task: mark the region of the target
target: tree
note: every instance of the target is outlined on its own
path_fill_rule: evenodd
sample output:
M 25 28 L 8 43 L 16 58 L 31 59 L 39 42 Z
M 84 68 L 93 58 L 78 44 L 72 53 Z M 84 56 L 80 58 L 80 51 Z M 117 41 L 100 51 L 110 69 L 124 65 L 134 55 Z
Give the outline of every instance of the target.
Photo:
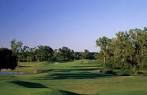
M 134 48 L 135 52 L 138 65 L 140 65 L 141 70 L 143 67 L 143 58 L 145 54 L 145 52 L 144 52 L 147 47 L 147 32 L 145 27 L 144 30 L 138 29 L 132 29 L 129 31 L 131 38 L 132 36 L 132 41 L 134 45 Z
M 143 61 L 145 57 L 147 54 L 147 28 L 141 29 L 137 29 L 137 28 L 135 29 L 131 29 L 128 31 L 124 31 L 116 33 L 116 36 L 114 38 L 110 39 L 106 37 L 99 38 L 96 42 L 97 46 L 100 47 L 100 53 L 103 55 L 104 59 L 104 64 L 108 65 L 108 67 L 114 67 L 114 68 L 118 67 L 124 70 L 128 70 L 132 72 L 133 70 L 134 74 L 137 70 L 139 70 L 143 69 L 144 65 L 142 64 L 144 63 Z
M 56 59 L 56 61 L 70 61 L 74 59 L 74 51 L 70 49 L 67 47 L 61 47 L 63 48 L 58 48 L 60 49 L 56 50 L 54 55 Z
M 74 52 L 73 57 L 74 55 L 74 60 L 78 60 L 82 59 L 82 53 L 80 52 Z
M 54 52 L 52 48 L 48 46 L 44 46 L 40 45 L 40 47 L 39 45 L 35 52 L 36 56 L 39 62 L 40 61 L 52 61 L 53 59 L 53 54 Z
M 26 62 L 36 61 L 37 57 L 36 59 L 35 52 L 36 48 L 31 48 L 27 46 L 23 46 L 21 51 L 20 51 L 18 55 L 19 59 L 19 61 Z
M 82 51 L 82 58 L 85 59 L 91 59 L 89 60 L 95 59 L 95 54 L 97 53 L 93 52 L 88 51 L 90 50 L 85 49 L 83 53 Z
M 12 69 L 12 70 L 16 68 L 17 64 L 17 56 L 10 50 L 6 48 L 0 48 L 0 70 L 3 69 Z
M 90 54 L 88 50 L 86 48 L 82 54 L 83 59 L 88 59 Z
M 132 62 L 133 62 L 132 59 L 131 59 L 134 54 L 134 50 L 133 45 L 130 39 L 131 39 L 130 36 L 131 35 L 126 32 L 118 32 L 116 35 L 116 39 L 115 48 L 114 49 L 115 53 L 114 57 L 116 61 L 116 63 L 118 63 L 120 67 L 126 69 L 130 69 Z M 129 60 L 131 61 L 128 61 Z
M 96 40 L 96 44 L 99 48 L 100 46 L 101 51 L 103 55 L 103 57 L 104 67 L 106 65 L 108 54 L 108 50 L 110 45 L 111 39 L 108 38 L 104 36 L 105 37 L 100 38 Z
M 21 49 L 21 48 L 23 44 L 21 41 L 16 41 L 14 38 L 11 42 L 11 48 L 13 52 L 17 54 Z

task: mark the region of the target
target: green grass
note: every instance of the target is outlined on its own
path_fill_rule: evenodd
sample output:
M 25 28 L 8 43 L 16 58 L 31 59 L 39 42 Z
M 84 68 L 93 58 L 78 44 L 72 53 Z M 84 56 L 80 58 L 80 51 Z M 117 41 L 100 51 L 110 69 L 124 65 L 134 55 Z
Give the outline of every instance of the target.
M 110 76 L 99 74 L 99 70 L 101 69 L 101 65 L 98 61 L 80 60 L 78 61 L 68 62 L 64 63 L 48 64 L 47 62 L 39 63 L 22 63 L 18 64 L 21 65 L 13 72 L 23 72 L 26 74 L 24 75 L 0 75 L 0 95 L 78 95 L 82 94 L 87 95 L 147 95 L 147 76 Z

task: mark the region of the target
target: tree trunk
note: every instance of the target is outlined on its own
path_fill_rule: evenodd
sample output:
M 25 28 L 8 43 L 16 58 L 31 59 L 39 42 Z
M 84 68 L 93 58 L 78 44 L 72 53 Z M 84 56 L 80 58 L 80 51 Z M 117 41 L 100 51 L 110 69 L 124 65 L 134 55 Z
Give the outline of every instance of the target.
M 103 63 L 104 61 L 103 66 L 105 69 L 106 65 L 106 56 L 104 56 Z
M 141 69 L 143 70 L 144 65 L 143 62 L 143 54 L 144 56 L 143 51 L 143 47 L 141 50 L 140 62 L 141 64 Z

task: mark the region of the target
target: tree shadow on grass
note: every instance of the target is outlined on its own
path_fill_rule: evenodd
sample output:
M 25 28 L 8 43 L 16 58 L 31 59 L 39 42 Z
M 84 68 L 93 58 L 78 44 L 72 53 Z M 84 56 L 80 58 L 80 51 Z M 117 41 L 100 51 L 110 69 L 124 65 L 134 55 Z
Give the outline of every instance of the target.
M 88 65 L 84 65 L 82 66 L 71 66 L 73 67 L 77 67 L 79 68 L 84 67 L 82 68 L 86 67 L 90 67 L 99 68 L 99 66 L 94 66 Z
M 11 81 L 11 83 L 16 84 L 16 85 L 22 86 L 22 87 L 26 87 L 26 88 L 49 88 L 39 83 L 34 83 L 34 82 L 26 82 L 26 81 Z M 38 93 L 38 94 L 36 93 L 35 95 L 37 94 L 37 95 L 42 95 L 42 93 L 43 93 L 43 95 L 45 94 L 45 95 L 50 95 L 50 94 L 55 95 L 57 91 L 59 91 L 62 95 L 82 95 L 74 92 L 76 92 L 66 91 L 66 90 L 57 90 L 57 89 L 52 89 L 52 88 L 50 88 L 52 90 L 52 93 L 49 92 L 42 92 L 42 93 Z M 57 91 L 56 90 L 57 90 Z M 34 95 L 34 94 L 33 94 Z
M 73 68 L 69 69 L 55 69 L 51 71 L 59 73 L 57 72 L 77 72 L 77 71 L 81 72 L 90 71 L 99 70 L 99 68 L 79 68 L 81 69 L 76 68 Z
M 17 67 L 22 68 L 33 67 L 31 66 L 25 66 L 21 65 Z
M 11 81 L 11 83 L 24 87 L 29 88 L 49 88 L 39 83 L 30 82 L 22 81 Z
M 42 91 L 43 92 L 31 93 L 30 95 L 83 95 L 83 94 L 78 94 L 79 93 L 71 92 L 71 91 L 66 91 L 66 90 L 51 89 L 51 91 Z M 85 94 L 84 95 L 85 95 Z
M 77 73 L 56 73 L 51 75 L 51 78 L 54 79 L 95 79 L 100 77 L 104 77 L 108 76 L 107 77 L 112 75 L 108 75 L 109 74 L 105 75 L 107 74 L 101 74 L 89 72 L 79 72 Z
M 58 73 L 63 72 L 63 73 L 66 72 L 76 72 L 74 71 L 78 72 L 77 71 L 79 72 L 84 71 L 88 71 L 99 70 L 96 68 L 84 68 L 80 69 L 57 69 L 52 71 L 57 73 L 60 72 Z
M 87 72 L 81 71 L 83 72 L 79 71 L 81 72 L 68 71 L 70 72 L 55 72 L 51 74 L 41 77 L 36 78 L 36 79 L 45 80 L 53 80 L 58 79 L 56 80 L 61 79 L 59 80 L 64 79 L 94 79 L 102 77 L 110 77 L 114 75 L 110 74 L 104 74 L 97 72 L 91 72 L 85 71 Z
M 64 95 L 81 95 L 83 94 L 78 94 L 73 92 L 62 90 L 59 91 Z

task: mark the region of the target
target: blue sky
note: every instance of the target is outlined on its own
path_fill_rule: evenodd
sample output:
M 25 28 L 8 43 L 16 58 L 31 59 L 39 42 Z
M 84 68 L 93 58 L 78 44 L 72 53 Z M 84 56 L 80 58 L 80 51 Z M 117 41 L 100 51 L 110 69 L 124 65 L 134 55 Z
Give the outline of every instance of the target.
M 131 28 L 142 28 L 147 26 L 147 0 L 0 0 L 0 47 L 10 47 L 10 40 L 14 39 L 23 41 L 25 45 L 32 47 L 42 44 L 43 45 L 48 45 L 55 49 L 55 48 L 59 48 L 63 46 L 66 46 L 77 51 L 81 51 L 84 49 L 88 49 L 91 51 L 97 51 L 96 47 L 95 42 L 98 37 L 104 36 L 113 37 L 117 31 L 123 31 L 127 30 Z

